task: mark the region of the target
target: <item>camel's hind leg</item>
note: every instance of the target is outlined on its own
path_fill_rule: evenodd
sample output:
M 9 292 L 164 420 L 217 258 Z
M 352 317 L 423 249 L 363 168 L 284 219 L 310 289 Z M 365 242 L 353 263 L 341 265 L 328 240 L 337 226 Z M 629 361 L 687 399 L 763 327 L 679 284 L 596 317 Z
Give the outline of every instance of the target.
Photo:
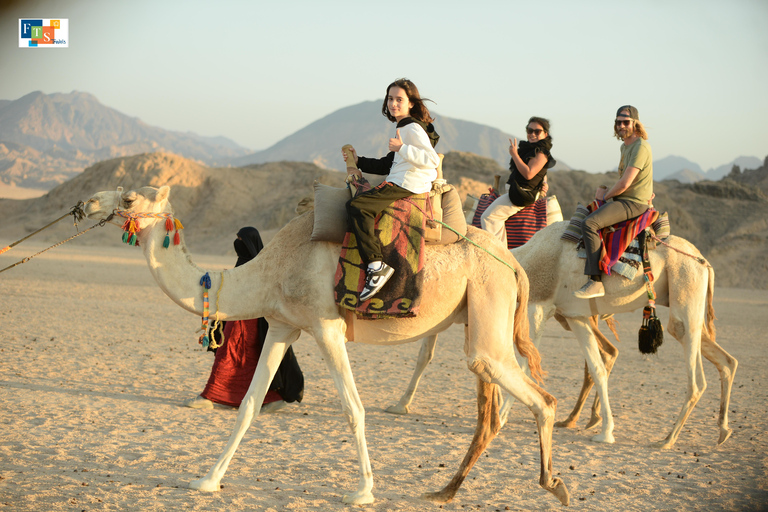
M 210 492 L 214 492 L 220 490 L 220 482 L 239 444 L 258 412 L 273 378 L 287 349 L 300 336 L 300 331 L 292 327 L 270 320 L 270 327 L 251 383 L 246 395 L 240 405 L 235 427 L 223 452 L 216 463 L 203 478 L 190 482 L 189 488 Z
M 423 339 L 417 361 L 413 376 L 406 390 L 397 404 L 387 408 L 385 412 L 403 415 L 409 413 L 409 408 L 414 396 L 421 377 L 422 377 L 426 368 L 433 358 L 438 335 L 436 334 Z
M 501 426 L 498 417 L 500 397 L 498 386 L 487 383 L 478 377 L 478 400 L 477 404 L 478 410 L 477 424 L 473 439 L 466 455 L 461 464 L 459 469 L 452 479 L 442 490 L 432 493 L 426 493 L 421 496 L 425 499 L 440 503 L 446 503 L 451 501 L 471 469 L 475 463 L 491 441 L 497 434 Z
M 704 357 L 717 367 L 719 373 L 721 386 L 720 407 L 718 422 L 720 430 L 718 445 L 726 441 L 733 432 L 729 427 L 728 415 L 730 403 L 730 397 L 735 374 L 738 365 L 738 361 L 713 340 L 709 336 L 705 331 L 703 331 L 701 341 L 701 352 Z
M 686 397 L 678 417 L 675 422 L 671 431 L 665 439 L 656 445 L 663 449 L 669 449 L 675 444 L 684 425 L 695 406 L 707 388 L 701 357 L 702 352 L 701 348 L 702 330 L 703 321 L 690 319 L 696 315 L 687 315 L 688 321 L 679 320 L 678 312 L 671 309 L 668 330 L 683 346 L 686 372 L 688 383 Z M 697 306 L 688 306 L 688 313 Z

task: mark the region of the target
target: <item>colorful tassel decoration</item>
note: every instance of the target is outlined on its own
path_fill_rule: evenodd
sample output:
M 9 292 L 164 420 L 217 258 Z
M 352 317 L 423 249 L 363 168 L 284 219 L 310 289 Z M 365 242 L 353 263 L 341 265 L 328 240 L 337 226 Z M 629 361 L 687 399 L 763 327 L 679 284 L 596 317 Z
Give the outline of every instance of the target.
M 203 288 L 203 310 L 202 325 L 201 330 L 204 332 L 199 341 L 204 348 L 208 348 L 210 341 L 208 337 L 209 311 L 209 298 L 208 291 L 211 287 L 211 280 L 209 275 L 207 272 L 201 277 L 200 284 Z

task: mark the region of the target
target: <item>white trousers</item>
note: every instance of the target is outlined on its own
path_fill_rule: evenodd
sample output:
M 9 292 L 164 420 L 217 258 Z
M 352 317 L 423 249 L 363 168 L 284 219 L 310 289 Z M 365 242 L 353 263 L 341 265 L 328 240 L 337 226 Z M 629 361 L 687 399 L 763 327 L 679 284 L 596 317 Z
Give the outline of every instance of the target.
M 481 224 L 482 228 L 495 236 L 503 242 L 506 247 L 507 241 L 505 223 L 507 219 L 524 208 L 522 207 L 513 205 L 507 193 L 504 193 L 492 202 L 481 216 Z

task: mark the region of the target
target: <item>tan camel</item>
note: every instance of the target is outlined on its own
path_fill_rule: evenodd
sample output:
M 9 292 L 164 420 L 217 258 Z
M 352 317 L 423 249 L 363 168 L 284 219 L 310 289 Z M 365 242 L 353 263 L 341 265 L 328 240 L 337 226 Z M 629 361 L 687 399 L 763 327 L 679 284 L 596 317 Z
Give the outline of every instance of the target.
M 597 329 L 597 315 L 609 315 L 637 310 L 647 305 L 647 296 L 642 274 L 631 281 L 619 276 L 605 277 L 606 297 L 587 300 L 574 298 L 573 292 L 583 284 L 583 261 L 577 257 L 574 244 L 560 239 L 568 221 L 549 225 L 535 234 L 526 244 L 511 251 L 529 276 L 531 288 L 529 303 L 534 311 L 532 324 L 534 343 L 538 346 L 545 321 L 554 316 L 575 334 L 583 350 L 587 364 L 584 383 L 575 407 L 567 419 L 555 426 L 574 427 L 594 381 L 597 382 L 597 396 L 587 428 L 596 427 L 604 417 L 603 432 L 593 437 L 593 441 L 613 443 L 614 424 L 608 400 L 607 378 L 619 352 Z M 714 287 L 714 273 L 712 268 L 699 262 L 700 253 L 689 241 L 673 236 L 666 241 L 670 247 L 661 244 L 649 254 L 657 297 L 656 305 L 670 307 L 670 319 L 666 330 L 682 344 L 688 384 L 686 398 L 681 411 L 669 435 L 658 444 L 661 448 L 672 448 L 685 422 L 706 388 L 701 359 L 701 354 L 715 365 L 719 372 L 721 387 L 718 446 L 727 440 L 732 432 L 728 424 L 728 411 L 732 386 L 738 362 L 715 342 L 714 313 L 712 302 Z M 437 335 L 424 339 L 411 383 L 398 404 L 389 408 L 389 412 L 406 413 L 421 375 L 433 356 Z M 506 417 L 510 404 L 506 401 L 501 413 L 502 421 Z
M 567 506 L 569 493 L 561 479 L 553 476 L 551 457 L 551 439 L 557 401 L 525 375 L 515 359 L 515 348 L 528 359 L 534 378 L 541 375 L 538 352 L 527 337 L 528 323 L 525 311 L 529 285 L 524 271 L 513 272 L 517 262 L 500 243 L 481 230 L 473 229 L 467 236 L 487 252 L 468 242 L 428 248 L 422 305 L 418 318 L 354 321 L 355 339 L 366 343 L 389 345 L 410 342 L 444 330 L 454 323 L 464 323 L 466 335 L 465 351 L 469 369 L 478 376 L 478 423 L 473 441 L 454 479 L 442 490 L 424 497 L 439 502 L 450 501 L 475 461 L 498 431 L 498 401 L 493 399 L 497 384 L 532 410 L 538 427 L 541 461 L 540 484 Z M 230 320 L 266 317 L 270 327 L 252 383 L 240 407 L 235 427 L 220 458 L 203 478 L 190 483 L 191 488 L 212 492 L 219 490 L 221 480 L 241 440 L 256 415 L 285 351 L 299 336 L 302 330 L 314 335 L 341 398 L 343 413 L 352 429 L 359 461 L 359 483 L 356 491 L 342 499 L 347 503 L 362 504 L 373 502 L 373 480 L 364 431 L 364 410 L 355 386 L 345 346 L 346 325 L 340 309 L 333 300 L 333 278 L 340 253 L 340 244 L 310 241 L 314 214 L 308 212 L 287 224 L 252 262 L 233 269 L 211 274 L 212 291 L 224 280 L 218 300 L 219 319 Z M 144 187 L 132 192 L 98 192 L 86 203 L 85 212 L 92 219 L 109 219 L 113 210 L 126 215 L 144 214 L 150 218 L 135 218 L 140 230 L 137 236 L 151 271 L 163 291 L 180 306 L 199 316 L 203 310 L 202 294 L 199 282 L 205 271 L 193 263 L 184 245 L 162 247 L 166 235 L 165 220 L 150 215 L 172 213 L 168 187 Z M 212 292 L 211 309 L 215 308 Z

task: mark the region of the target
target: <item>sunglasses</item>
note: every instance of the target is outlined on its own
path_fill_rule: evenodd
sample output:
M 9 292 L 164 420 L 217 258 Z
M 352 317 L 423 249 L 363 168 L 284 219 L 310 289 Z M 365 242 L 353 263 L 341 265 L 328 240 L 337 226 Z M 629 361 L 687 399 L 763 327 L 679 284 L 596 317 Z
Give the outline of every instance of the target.
M 627 126 L 627 127 L 631 125 L 631 120 L 616 120 L 615 123 L 616 126 Z
M 542 134 L 544 130 L 542 129 L 537 129 L 527 128 L 526 130 L 528 135 L 532 135 L 534 134 L 538 136 Z

